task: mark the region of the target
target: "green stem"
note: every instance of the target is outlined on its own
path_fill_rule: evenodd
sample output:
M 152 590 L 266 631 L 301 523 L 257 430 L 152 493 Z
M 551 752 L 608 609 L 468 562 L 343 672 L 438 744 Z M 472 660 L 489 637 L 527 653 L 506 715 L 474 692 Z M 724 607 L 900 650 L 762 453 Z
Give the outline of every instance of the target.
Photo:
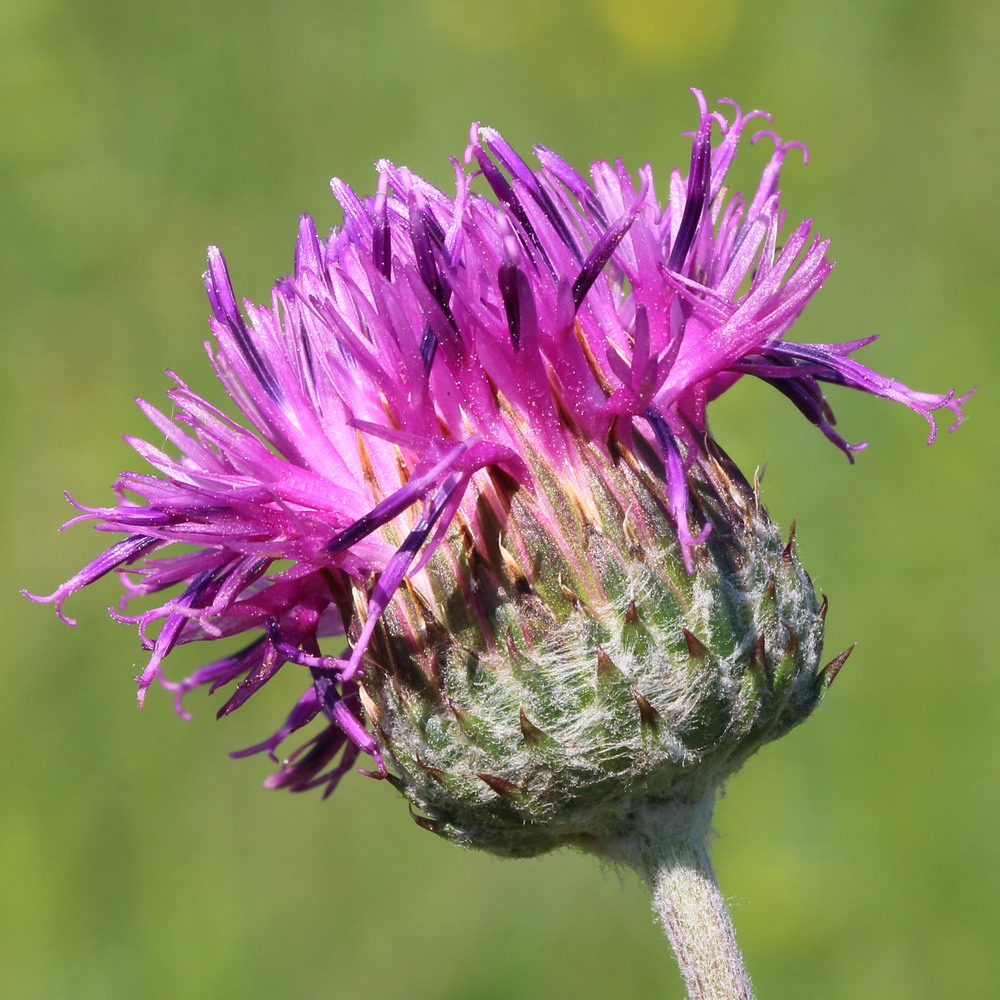
M 714 793 L 697 802 L 672 802 L 646 808 L 637 816 L 633 832 L 610 846 L 609 854 L 631 865 L 652 889 L 654 908 L 676 955 L 691 1000 L 753 1000 L 753 990 L 736 943 L 734 930 L 723 898 L 716 882 L 706 848 L 714 799 Z

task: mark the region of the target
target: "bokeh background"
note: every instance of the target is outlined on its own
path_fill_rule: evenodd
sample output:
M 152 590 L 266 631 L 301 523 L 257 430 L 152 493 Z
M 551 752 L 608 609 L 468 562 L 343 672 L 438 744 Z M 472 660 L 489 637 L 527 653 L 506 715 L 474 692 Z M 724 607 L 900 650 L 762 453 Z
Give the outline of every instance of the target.
M 309 209 L 323 228 L 339 221 L 326 184 L 331 173 L 372 191 L 374 159 L 384 155 L 448 185 L 446 155 L 461 152 L 472 119 L 496 125 L 520 148 L 541 140 L 578 165 L 619 154 L 633 169 L 650 159 L 661 177 L 689 154 L 681 133 L 696 120 L 690 85 L 772 111 L 782 135 L 809 143 L 811 163 L 789 162 L 783 188 L 792 217 L 814 216 L 839 265 L 802 320 L 799 339 L 826 341 L 885 334 L 866 354 L 875 367 L 923 389 L 982 385 L 961 431 L 926 450 L 922 420 L 890 403 L 831 392 L 846 437 L 872 443 L 853 468 L 766 386 L 743 384 L 716 408 L 715 433 L 746 469 L 766 464 L 765 498 L 776 520 L 797 520 L 803 558 L 831 600 L 828 655 L 859 645 L 816 718 L 754 759 L 731 783 L 717 813 L 716 862 L 760 996 L 771 1000 L 997 996 L 1000 880 L 1000 677 L 996 655 L 997 319 L 998 8 L 987 0 L 847 0 L 833 5 L 784 0 L 509 0 L 501 6 L 477 2 L 188 0 L 146 5 L 119 0 L 6 0 L 0 11 L 0 181 L 2 328 L 4 661 L 0 697 L 0 995 L 17 1000 L 227 998 L 464 1000 L 681 997 L 681 986 L 641 885 L 571 853 L 515 864 L 459 851 L 414 826 L 389 786 L 353 777 L 328 801 L 261 790 L 266 762 L 225 757 L 270 731 L 292 691 L 266 693 L 222 724 L 208 699 L 194 699 L 195 721 L 179 722 L 161 691 L 137 714 L 131 680 L 141 659 L 133 633 L 104 616 L 117 591 L 112 581 L 72 601 L 75 631 L 17 595 L 20 585 L 45 593 L 97 551 L 87 527 L 55 534 L 69 512 L 61 491 L 100 505 L 115 474 L 137 462 L 119 435 L 146 431 L 131 397 L 162 398 L 168 366 L 208 391 L 206 304 L 199 281 L 207 243 L 225 248 L 240 293 L 259 301 L 290 264 L 298 212 Z M 765 155 L 748 151 L 747 179 Z

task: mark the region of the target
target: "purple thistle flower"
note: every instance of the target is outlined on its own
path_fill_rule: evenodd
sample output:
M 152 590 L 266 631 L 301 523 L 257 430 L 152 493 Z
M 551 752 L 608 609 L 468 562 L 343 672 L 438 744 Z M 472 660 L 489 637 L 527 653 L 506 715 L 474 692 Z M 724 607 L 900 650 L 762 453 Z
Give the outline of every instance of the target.
M 494 130 L 473 126 L 463 162 L 454 159 L 455 193 L 447 195 L 406 169 L 381 160 L 376 196 L 362 199 L 338 179 L 331 184 L 345 219 L 324 241 L 307 215 L 301 218 L 292 275 L 276 283 L 269 307 L 237 302 L 221 251 L 210 247 L 205 283 L 213 314 L 212 366 L 242 414 L 236 422 L 175 379 L 169 417 L 144 400 L 138 403 L 174 454 L 139 439 L 126 439 L 154 471 L 124 473 L 115 485 L 116 506 L 78 509 L 101 531 L 124 536 L 49 596 L 61 617 L 66 597 L 115 570 L 124 582 L 124 602 L 164 594 L 153 609 L 115 619 L 135 624 L 149 659 L 138 679 L 140 704 L 154 680 L 175 693 L 178 712 L 192 688 L 236 686 L 217 715 L 233 712 L 288 663 L 308 674 L 306 690 L 272 737 L 234 756 L 266 751 L 276 761 L 282 742 L 319 717 L 325 723 L 266 783 L 271 787 L 331 789 L 362 753 L 371 757 L 379 777 L 389 773 L 362 679 L 382 617 L 399 592 L 420 592 L 422 574 L 451 532 L 486 532 L 483 505 L 519 489 L 540 496 L 539 474 L 577 483 L 583 447 L 612 465 L 623 457 L 663 481 L 664 519 L 686 571 L 694 573 L 711 528 L 692 495 L 692 480 L 714 452 L 706 417 L 707 404 L 748 374 L 777 388 L 848 457 L 861 448 L 838 435 L 822 384 L 844 385 L 903 403 L 934 424 L 932 412 L 945 407 L 960 421 L 963 397 L 916 392 L 865 367 L 852 356 L 874 337 L 837 344 L 804 344 L 785 339 L 796 318 L 831 271 L 826 245 L 807 219 L 787 232 L 777 184 L 783 162 L 793 147 L 768 130 L 751 136 L 774 146 L 755 192 L 731 195 L 723 185 L 741 137 L 758 112 L 711 112 L 696 90 L 700 113 L 687 175 L 673 171 L 661 204 L 648 165 L 631 177 L 621 163 L 595 162 L 588 180 L 548 149 L 538 146 L 534 171 Z M 177 682 L 164 675 L 163 660 L 179 644 L 244 635 L 248 643 Z M 557 521 L 560 511 L 539 500 L 542 516 Z M 478 178 L 493 197 L 472 191 Z

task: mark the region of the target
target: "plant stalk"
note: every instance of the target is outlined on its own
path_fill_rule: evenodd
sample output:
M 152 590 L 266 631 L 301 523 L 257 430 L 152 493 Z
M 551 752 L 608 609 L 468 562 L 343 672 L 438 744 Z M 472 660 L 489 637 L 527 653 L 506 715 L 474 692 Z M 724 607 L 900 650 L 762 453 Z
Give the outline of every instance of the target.
M 636 818 L 634 830 L 610 846 L 609 855 L 632 866 L 652 889 L 653 905 L 676 956 L 690 1000 L 754 1000 L 752 987 L 736 942 L 734 929 L 723 897 L 716 882 L 706 847 L 715 795 L 711 793 L 699 802 L 667 802 L 644 810 Z

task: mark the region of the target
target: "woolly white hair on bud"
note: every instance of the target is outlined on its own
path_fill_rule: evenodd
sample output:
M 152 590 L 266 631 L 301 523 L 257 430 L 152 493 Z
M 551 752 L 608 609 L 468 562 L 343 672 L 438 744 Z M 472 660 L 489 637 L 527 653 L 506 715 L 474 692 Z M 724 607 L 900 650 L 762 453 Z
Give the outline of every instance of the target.
M 701 515 L 712 530 L 687 572 L 658 483 L 629 465 L 598 462 L 584 450 L 572 485 L 536 468 L 539 496 L 516 491 L 497 534 L 466 532 L 426 565 L 428 589 L 419 601 L 387 610 L 364 682 L 393 781 L 421 814 L 418 822 L 457 842 L 506 855 L 531 855 L 569 844 L 596 850 L 632 829 L 637 809 L 706 797 L 758 747 L 803 719 L 820 699 L 824 685 L 816 675 L 823 625 L 811 581 L 745 484 L 735 484 L 724 466 L 707 464 L 694 480 Z M 574 502 L 585 489 L 587 505 Z

